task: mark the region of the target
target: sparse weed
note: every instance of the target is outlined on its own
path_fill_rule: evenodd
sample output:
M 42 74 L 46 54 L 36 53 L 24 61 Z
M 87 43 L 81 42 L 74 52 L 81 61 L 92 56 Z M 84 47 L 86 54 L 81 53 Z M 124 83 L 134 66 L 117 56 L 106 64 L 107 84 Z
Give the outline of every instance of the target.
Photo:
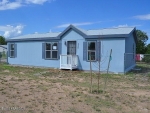
M 1 86 L 0 91 L 1 97 L 3 101 L 3 97 L 6 102 L 0 101 L 0 107 L 4 103 L 8 106 L 13 105 L 18 105 L 20 103 L 26 107 L 27 111 L 25 111 L 29 113 L 38 112 L 44 112 L 41 110 L 46 109 L 61 110 L 65 113 L 83 113 L 79 109 L 83 110 L 83 109 L 90 108 L 95 113 L 106 112 L 110 112 L 108 108 L 114 112 L 127 112 L 131 113 L 134 112 L 138 112 L 136 102 L 140 105 L 150 111 L 149 106 L 144 106 L 145 104 L 150 102 L 150 98 L 148 94 L 150 89 L 150 86 L 148 82 L 143 80 L 143 78 L 150 78 L 150 72 L 145 77 L 145 73 L 141 74 L 132 72 L 130 72 L 125 75 L 116 75 L 112 74 L 108 75 L 108 79 L 107 90 L 103 93 L 104 81 L 107 74 L 100 74 L 100 87 L 98 92 L 97 89 L 97 75 L 93 73 L 93 81 L 92 88 L 93 92 L 90 94 L 90 78 L 89 73 L 78 71 L 68 71 L 53 69 L 35 68 L 21 67 L 17 67 L 5 64 L 0 64 L 0 82 Z M 68 103 L 69 102 L 72 104 L 69 104 L 67 110 L 61 107 Z M 150 66 L 148 67 L 140 65 L 142 69 L 148 70 Z M 129 111 L 125 111 L 124 107 L 125 108 L 129 108 Z M 1 69 L 5 70 L 5 72 L 1 72 Z M 147 95 L 142 94 L 144 91 Z M 38 110 L 33 112 L 32 109 Z M 9 76 L 4 76 L 7 74 Z M 84 106 L 84 108 L 83 108 L 80 106 Z M 80 108 L 78 109 L 78 105 Z M 6 101 L 7 97 L 7 103 Z

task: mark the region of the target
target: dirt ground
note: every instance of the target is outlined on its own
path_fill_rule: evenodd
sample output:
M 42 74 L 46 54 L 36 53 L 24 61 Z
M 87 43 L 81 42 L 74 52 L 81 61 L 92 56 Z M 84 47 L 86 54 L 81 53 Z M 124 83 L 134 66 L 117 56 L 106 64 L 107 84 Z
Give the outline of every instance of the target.
M 93 73 L 93 91 L 94 92 L 90 93 L 90 74 L 80 71 L 69 71 L 53 69 L 22 67 L 16 67 L 1 63 L 0 66 L 0 113 L 150 113 L 150 75 L 148 71 L 146 75 L 144 72 L 138 73 L 131 72 L 125 75 L 109 75 L 107 85 L 105 92 L 103 92 L 105 77 L 106 79 L 106 74 L 100 74 L 100 89 L 98 94 L 97 91 L 97 75 Z

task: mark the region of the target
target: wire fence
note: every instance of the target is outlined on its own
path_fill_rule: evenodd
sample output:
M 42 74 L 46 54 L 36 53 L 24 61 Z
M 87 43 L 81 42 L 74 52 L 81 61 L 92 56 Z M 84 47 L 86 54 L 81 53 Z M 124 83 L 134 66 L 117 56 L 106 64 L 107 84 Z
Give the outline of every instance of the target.
M 136 63 L 138 68 L 140 68 L 140 72 L 143 73 L 145 74 L 143 75 L 150 75 L 150 54 L 136 54 Z
M 6 51 L 2 51 L 1 53 L 0 51 L 0 62 L 7 62 L 7 52 Z
M 147 75 L 142 77 L 150 76 L 150 54 L 136 54 L 135 57 L 133 58 L 134 55 L 131 53 L 127 53 L 123 56 L 125 56 L 125 70 L 129 69 L 129 66 L 131 70 L 129 71 L 134 73 L 136 74 L 143 75 Z M 133 64 L 134 64 L 135 64 L 134 66 Z M 132 68 L 132 64 L 133 66 Z
M 136 60 L 137 62 L 141 62 L 150 63 L 150 54 L 136 54 Z

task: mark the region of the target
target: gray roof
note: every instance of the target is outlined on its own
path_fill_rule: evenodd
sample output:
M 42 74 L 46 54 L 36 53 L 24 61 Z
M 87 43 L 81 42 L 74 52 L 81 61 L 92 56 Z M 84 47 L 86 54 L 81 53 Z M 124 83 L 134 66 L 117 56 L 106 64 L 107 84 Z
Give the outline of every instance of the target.
M 5 48 L 3 49 L 7 49 L 7 45 L 0 45 L 0 47 Z
M 89 35 L 118 35 L 123 34 L 121 35 L 125 34 L 123 35 L 130 34 L 134 29 L 134 27 L 119 27 L 117 28 L 110 28 L 106 29 L 92 30 L 87 30 L 86 34 Z
M 48 33 L 40 34 L 38 33 L 25 35 L 12 38 L 10 39 L 24 39 L 37 38 L 51 38 L 49 37 L 53 38 L 58 36 L 61 32 L 57 33 Z
M 135 30 L 135 27 L 123 27 L 113 28 L 109 28 L 94 30 L 86 30 L 79 28 L 76 27 L 72 25 L 68 26 L 63 32 L 53 33 L 55 32 L 51 33 L 47 33 L 41 34 L 38 33 L 25 35 L 12 38 L 8 39 L 6 39 L 6 41 L 27 40 L 36 40 L 51 39 L 60 39 L 61 36 L 69 30 L 72 29 L 76 31 L 82 35 L 87 38 L 92 38 L 93 35 L 93 37 L 98 36 L 102 36 L 107 37 L 114 36 L 123 37 L 123 36 L 125 37 L 129 35 L 129 34 Z

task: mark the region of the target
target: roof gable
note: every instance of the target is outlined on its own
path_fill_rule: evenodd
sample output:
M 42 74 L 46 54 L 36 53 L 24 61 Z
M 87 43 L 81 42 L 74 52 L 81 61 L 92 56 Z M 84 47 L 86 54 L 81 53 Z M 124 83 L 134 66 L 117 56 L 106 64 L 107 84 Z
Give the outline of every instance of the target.
M 69 31 L 71 30 L 71 29 L 75 31 L 79 34 L 84 37 L 87 37 L 86 32 L 85 34 L 86 31 L 80 29 L 72 25 L 71 25 L 67 27 L 63 32 L 58 35 L 58 37 L 59 39 Z
M 134 33 L 135 29 L 134 27 L 123 27 L 102 29 L 92 30 L 84 30 L 76 27 L 72 25 L 69 25 L 63 32 L 53 33 L 55 32 L 40 34 L 39 33 L 26 35 L 15 37 L 14 38 L 6 39 L 7 42 L 22 41 L 35 41 L 46 40 L 50 40 L 52 39 L 57 40 L 62 39 L 60 38 L 71 30 L 73 30 L 79 34 L 83 37 L 88 39 L 91 38 L 105 38 L 109 37 L 107 38 L 113 37 L 111 38 L 116 37 L 127 37 L 133 33 L 134 35 L 135 41 L 137 41 L 136 33 Z

